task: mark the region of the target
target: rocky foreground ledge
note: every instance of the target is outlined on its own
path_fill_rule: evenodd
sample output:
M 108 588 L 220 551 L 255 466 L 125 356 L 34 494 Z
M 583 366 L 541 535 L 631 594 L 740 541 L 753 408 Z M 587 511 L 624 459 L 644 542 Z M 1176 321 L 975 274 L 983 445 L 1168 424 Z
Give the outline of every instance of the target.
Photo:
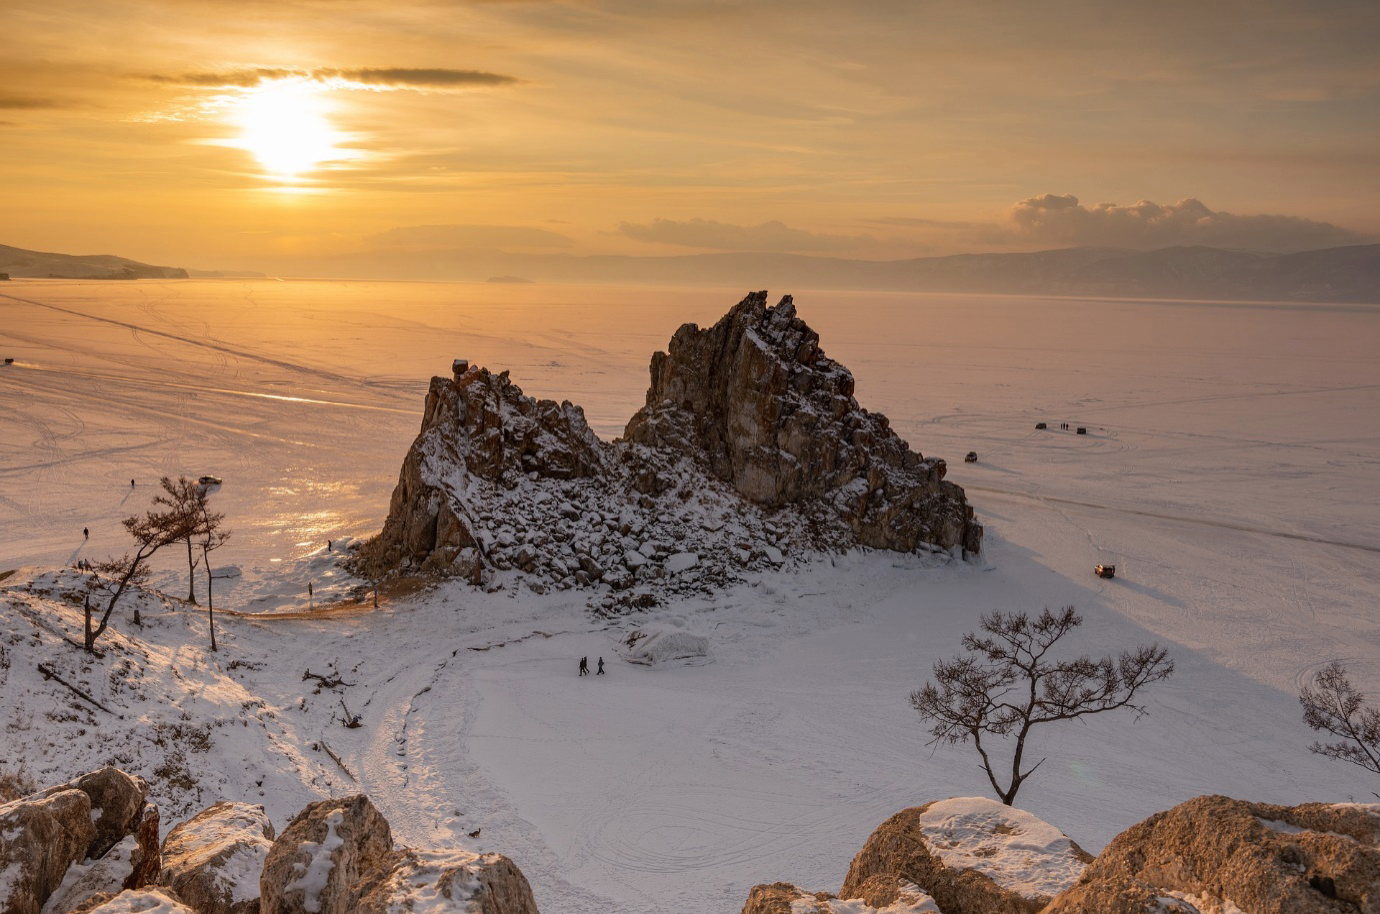
M 1155 815 L 1118 835 L 1095 860 L 1061 831 L 1030 814 L 983 798 L 954 798 L 904 810 L 878 826 L 857 854 L 837 895 L 780 882 L 753 887 L 741 914 L 1378 914 L 1380 906 L 1380 804 L 1306 804 L 1289 808 L 1205 795 Z M 133 914 L 538 914 L 531 888 L 518 866 L 501 854 L 452 849 L 423 850 L 394 846 L 388 821 L 364 795 L 311 802 L 277 836 L 261 805 L 221 801 L 171 829 L 160 845 L 159 816 L 143 780 L 114 768 L 105 768 L 0 806 L 0 912 L 7 914 Z
M 394 846 L 389 823 L 364 795 L 311 802 L 277 836 L 261 805 L 221 801 L 173 828 L 159 846 L 158 810 L 147 801 L 148 785 L 141 779 L 109 766 L 70 782 L 0 806 L 0 912 L 7 914 L 334 914 L 538 914 L 531 890 L 521 871 L 506 857 L 457 849 L 421 850 Z
M 917 453 L 891 429 L 886 417 L 858 405 L 849 369 L 825 356 L 816 333 L 798 317 L 790 295 L 769 307 L 765 291 L 750 294 L 711 328 L 682 325 L 665 351 L 652 356 L 646 405 L 629 421 L 623 438 L 607 444 L 592 433 L 579 406 L 527 397 L 507 376 L 457 359 L 453 376 L 432 378 L 421 430 L 406 457 L 382 533 L 361 548 L 356 561 L 369 577 L 411 573 L 457 576 L 481 585 L 507 578 L 537 591 L 600 586 L 621 593 L 646 585 L 660 591 L 701 590 L 734 581 L 744 571 L 778 566 L 811 551 L 866 547 L 961 556 L 981 551 L 982 531 L 960 487 L 944 480 L 946 461 Z
M 1246 802 L 1219 796 L 1202 796 L 1155 815 L 1118 835 L 1095 859 L 1052 826 L 1025 812 L 986 799 L 958 798 L 907 809 L 888 819 L 872 834 L 852 862 L 839 894 L 806 891 L 787 882 L 754 886 L 741 914 L 1162 914 L 1376 914 L 1380 908 L 1380 804 L 1307 804 L 1291 807 Z

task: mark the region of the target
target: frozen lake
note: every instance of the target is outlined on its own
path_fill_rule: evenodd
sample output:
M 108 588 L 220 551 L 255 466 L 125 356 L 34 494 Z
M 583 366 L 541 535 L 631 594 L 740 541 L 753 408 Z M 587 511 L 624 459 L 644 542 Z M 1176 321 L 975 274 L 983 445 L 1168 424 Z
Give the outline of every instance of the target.
M 414 755 L 416 780 L 396 780 L 389 741 L 342 743 L 392 819 L 467 795 L 490 812 L 483 833 L 524 867 L 545 910 L 714 911 L 737 909 L 751 883 L 785 878 L 832 891 L 871 826 L 908 803 L 988 788 L 962 748 L 931 753 L 904 698 L 983 612 L 1076 604 L 1088 614 L 1086 649 L 1105 650 L 1146 638 L 1170 643 L 1180 671 L 1155 697 L 1149 719 L 1074 725 L 1045 745 L 1053 757 L 1020 802 L 1093 848 L 1152 811 L 1210 790 L 1277 802 L 1366 797 L 1375 786 L 1360 769 L 1310 756 L 1295 697 L 1300 683 L 1329 660 L 1345 659 L 1362 689 L 1380 691 L 1380 306 L 1112 301 L 790 291 L 829 355 L 853 369 L 860 403 L 887 416 L 917 451 L 944 457 L 989 531 L 985 562 L 953 572 L 911 572 L 859 559 L 728 597 L 713 615 L 720 623 L 739 611 L 764 631 L 724 634 L 714 666 L 652 671 L 617 668 L 596 701 L 570 691 L 570 657 L 610 652 L 611 642 L 594 628 L 479 654 L 458 670 L 427 628 L 390 617 L 418 673 L 396 679 L 384 664 L 372 673 L 384 708 L 416 701 L 423 684 L 445 683 L 455 703 L 430 710 L 432 730 L 464 738 Z M 238 609 L 285 609 L 301 604 L 325 539 L 370 534 L 381 525 L 403 455 L 417 431 L 426 383 L 459 356 L 511 374 L 527 393 L 580 403 L 598 434 L 613 438 L 644 399 L 649 358 L 683 322 L 712 323 L 747 291 L 403 283 L 11 281 L 0 293 L 0 386 L 0 570 L 124 551 L 119 519 L 144 507 L 159 475 L 215 473 L 226 481 L 214 499 L 235 535 L 221 555 L 244 573 L 222 599 Z M 492 618 L 511 636 L 532 630 L 521 606 L 505 599 Z M 397 826 L 406 840 L 444 841 L 452 832 L 419 821 Z M 547 602 L 538 608 L 550 627 L 582 618 Z M 1092 577 L 1096 562 L 1117 564 L 1115 581 Z

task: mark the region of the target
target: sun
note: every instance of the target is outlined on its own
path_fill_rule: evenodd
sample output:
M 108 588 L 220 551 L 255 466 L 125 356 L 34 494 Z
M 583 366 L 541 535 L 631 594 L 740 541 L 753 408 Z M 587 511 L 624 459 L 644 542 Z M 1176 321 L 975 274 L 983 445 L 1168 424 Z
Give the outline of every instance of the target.
M 343 158 L 345 154 L 337 145 L 343 138 L 330 121 L 328 101 L 320 86 L 308 80 L 281 80 L 263 84 L 245 92 L 235 105 L 232 118 L 242 131 L 235 144 L 249 151 L 269 174 L 288 180 L 295 179 L 329 161 Z

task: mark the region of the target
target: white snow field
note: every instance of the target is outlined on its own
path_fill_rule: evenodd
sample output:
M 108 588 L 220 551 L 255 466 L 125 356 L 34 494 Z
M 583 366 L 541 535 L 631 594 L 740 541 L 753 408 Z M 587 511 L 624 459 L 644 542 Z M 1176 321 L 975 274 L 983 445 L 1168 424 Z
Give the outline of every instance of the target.
M 937 798 L 991 794 L 970 747 L 932 747 L 907 698 L 986 612 L 1076 605 L 1087 617 L 1071 648 L 1101 653 L 1156 639 L 1170 646 L 1177 674 L 1145 693 L 1149 716 L 1107 715 L 1034 732 L 1030 752 L 1047 759 L 1016 801 L 1093 851 L 1145 816 L 1203 792 L 1281 803 L 1369 799 L 1380 777 L 1310 754 L 1296 691 L 1322 664 L 1344 659 L 1361 689 L 1380 695 L 1380 306 L 1110 301 L 838 293 L 788 289 L 828 353 L 854 370 L 860 403 L 885 414 L 918 451 L 945 457 L 988 530 L 984 558 L 970 563 L 878 553 L 840 554 L 753 578 L 719 597 L 680 601 L 610 623 L 590 615 L 584 594 L 480 593 L 455 585 L 302 615 L 342 597 L 352 583 L 324 547 L 380 528 L 402 458 L 419 426 L 426 382 L 460 356 L 511 374 L 527 393 L 581 403 L 597 433 L 612 438 L 644 399 L 648 359 L 683 321 L 713 322 L 747 291 L 403 283 L 10 281 L 0 292 L 0 400 L 0 571 L 22 569 L 0 585 L 7 656 L 0 693 L 13 718 L 0 737 L 3 761 L 50 783 L 122 755 L 137 769 L 161 743 L 132 732 L 214 717 L 208 754 L 191 759 L 203 804 L 222 798 L 264 802 L 277 827 L 311 798 L 367 790 L 407 844 L 505 852 L 525 871 L 545 912 L 722 914 L 740 909 L 750 885 L 782 879 L 834 892 L 869 831 L 893 812 Z M 81 614 L 30 595 L 19 613 L 16 582 L 53 582 L 52 568 L 125 550 L 118 519 L 145 508 L 161 474 L 223 477 L 213 499 L 235 534 L 216 559 L 239 573 L 217 584 L 217 605 L 262 616 L 219 616 L 220 653 L 207 653 L 203 616 L 146 604 L 143 630 L 119 612 L 110 644 L 141 640 L 146 671 L 136 694 L 115 688 L 98 661 L 86 673 L 54 632 L 74 632 Z M 707 650 L 648 665 L 624 660 L 626 635 L 636 627 L 708 638 Z M 134 723 L 67 709 L 72 696 L 32 671 L 37 662 L 60 663 Z M 159 558 L 157 584 L 173 597 L 187 595 L 177 553 Z M 316 695 L 301 674 L 333 665 L 350 685 Z M 604 657 L 609 675 L 576 678 L 577 660 Z M 341 727 L 340 697 L 364 726 Z M 1091 574 L 1098 562 L 1117 564 L 1111 581 Z M 318 748 L 323 738 L 358 784 Z M 169 809 L 180 795 L 154 783 Z

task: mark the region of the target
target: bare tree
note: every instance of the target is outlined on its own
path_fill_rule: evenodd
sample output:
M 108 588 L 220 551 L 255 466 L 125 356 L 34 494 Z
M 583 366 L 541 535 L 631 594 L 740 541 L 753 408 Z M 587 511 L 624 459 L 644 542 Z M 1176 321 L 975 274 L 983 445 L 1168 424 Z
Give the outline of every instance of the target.
M 923 720 L 931 722 L 932 744 L 973 742 L 990 783 L 1003 803 L 1011 806 L 1022 784 L 1045 759 L 1023 770 L 1027 738 L 1034 726 L 1125 708 L 1144 714 L 1145 708 L 1132 702 L 1145 685 L 1170 677 L 1174 668 L 1166 649 L 1154 644 L 1095 660 L 1086 655 L 1070 660 L 1055 660 L 1046 656 L 1057 642 L 1084 621 L 1071 605 L 1054 614 L 1046 607 L 1034 621 L 1027 614 L 994 612 L 981 618 L 981 635 L 970 631 L 961 642 L 968 654 L 935 664 L 934 681 L 911 693 L 910 701 Z M 994 761 L 983 737 L 1015 737 L 1007 785 L 999 781 Z
M 89 652 L 95 653 L 95 642 L 105 631 L 118 602 L 130 588 L 138 588 L 147 581 L 149 570 L 147 564 L 150 557 L 160 549 L 181 539 L 184 519 L 172 513 L 150 511 L 141 516 L 132 516 L 124 520 L 123 525 L 135 540 L 136 550 L 133 555 L 127 554 L 117 559 L 113 558 L 92 564 L 95 573 L 88 581 L 89 591 L 95 593 L 104 593 L 108 598 L 99 622 L 93 627 L 94 613 L 90 605 L 90 592 L 85 602 L 84 648 Z
M 221 530 L 220 525 L 223 515 L 206 513 L 198 542 L 207 579 L 208 595 L 208 621 L 210 633 L 210 647 L 213 652 L 218 651 L 215 634 L 213 591 L 213 582 L 215 578 L 209 559 L 210 553 L 224 545 L 230 535 L 230 531 Z
M 1299 699 L 1304 709 L 1304 721 L 1312 730 L 1325 732 L 1340 738 L 1339 742 L 1325 744 L 1315 741 L 1309 748 L 1311 752 L 1330 758 L 1351 762 L 1375 773 L 1380 773 L 1380 711 L 1365 705 L 1365 695 L 1354 687 L 1343 664 L 1335 661 L 1318 673 L 1314 681 L 1315 687 L 1305 686 L 1301 691 Z
M 167 508 L 167 514 L 178 518 L 183 526 L 176 539 L 185 542 L 189 569 L 189 595 L 186 601 L 196 606 L 194 541 L 202 532 L 202 524 L 208 515 L 207 500 L 207 488 L 191 478 L 183 476 L 173 480 L 165 475 L 159 481 L 164 493 L 154 498 L 154 504 Z

